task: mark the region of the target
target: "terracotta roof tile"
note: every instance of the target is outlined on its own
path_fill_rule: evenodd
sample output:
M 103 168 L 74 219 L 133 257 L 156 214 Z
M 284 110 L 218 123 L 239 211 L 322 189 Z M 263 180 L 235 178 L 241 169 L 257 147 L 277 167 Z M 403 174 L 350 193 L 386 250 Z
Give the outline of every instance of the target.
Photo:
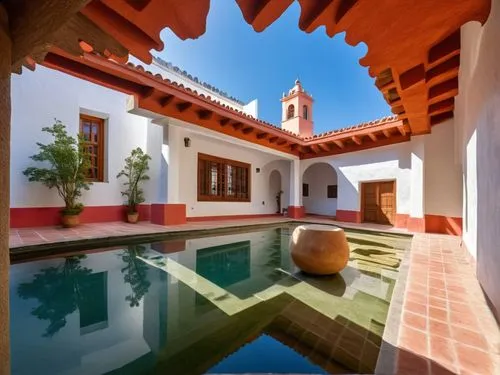
M 311 137 L 301 137 L 295 133 L 260 119 L 254 117 L 242 111 L 235 109 L 224 103 L 222 103 L 214 98 L 205 95 L 176 82 L 168 79 L 162 79 L 161 75 L 157 74 L 154 75 L 147 71 L 140 65 L 135 65 L 131 63 L 127 63 L 126 66 L 144 74 L 146 73 L 156 80 L 175 87 L 200 98 L 215 104 L 224 109 L 251 119 L 265 126 L 288 135 L 294 136 L 299 140 L 307 141 L 314 140 L 358 129 L 377 126 L 383 124 L 399 120 L 397 116 L 389 116 L 363 123 L 351 126 L 329 131 L 318 134 Z

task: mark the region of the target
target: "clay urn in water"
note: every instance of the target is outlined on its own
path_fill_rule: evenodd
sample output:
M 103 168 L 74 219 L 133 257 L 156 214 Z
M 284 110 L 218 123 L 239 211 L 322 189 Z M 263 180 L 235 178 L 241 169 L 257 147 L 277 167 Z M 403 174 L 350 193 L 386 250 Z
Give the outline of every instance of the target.
M 302 225 L 297 227 L 293 232 L 290 243 L 290 249 L 292 258 L 295 264 L 303 271 L 310 274 L 321 275 L 328 275 L 337 273 L 346 267 L 349 257 L 349 248 L 346 236 L 343 229 L 333 226 L 312 224 L 314 225 Z

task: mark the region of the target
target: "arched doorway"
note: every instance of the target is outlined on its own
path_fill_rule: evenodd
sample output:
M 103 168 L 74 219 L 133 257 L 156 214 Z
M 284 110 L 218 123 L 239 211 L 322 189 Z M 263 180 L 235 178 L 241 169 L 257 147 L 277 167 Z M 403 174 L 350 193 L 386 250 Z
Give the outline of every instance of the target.
M 283 208 L 282 201 L 282 197 L 283 193 L 281 183 L 282 178 L 281 174 L 278 170 L 274 170 L 270 173 L 269 180 L 269 196 L 268 200 L 270 203 L 271 207 L 274 207 L 274 213 L 281 213 Z
M 336 171 L 330 164 L 321 162 L 310 165 L 304 172 L 302 180 L 302 201 L 306 214 L 313 214 L 331 216 L 336 216 L 338 189 L 338 180 Z

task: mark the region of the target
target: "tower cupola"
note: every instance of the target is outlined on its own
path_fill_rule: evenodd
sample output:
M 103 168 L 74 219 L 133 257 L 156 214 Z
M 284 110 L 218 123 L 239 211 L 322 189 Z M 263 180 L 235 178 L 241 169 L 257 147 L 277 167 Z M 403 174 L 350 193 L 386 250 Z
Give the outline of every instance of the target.
M 311 137 L 313 134 L 312 107 L 313 101 L 312 96 L 307 93 L 303 88 L 299 79 L 296 79 L 294 86 L 289 90 L 287 95 L 284 94 L 281 100 L 282 104 L 282 121 L 281 125 L 282 129 L 292 132 L 302 137 Z

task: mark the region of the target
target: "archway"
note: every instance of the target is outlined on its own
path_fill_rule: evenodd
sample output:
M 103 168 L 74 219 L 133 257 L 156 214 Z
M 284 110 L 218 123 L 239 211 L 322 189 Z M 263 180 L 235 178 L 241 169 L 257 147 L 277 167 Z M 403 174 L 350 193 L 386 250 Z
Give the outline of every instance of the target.
M 312 214 L 330 216 L 336 216 L 338 189 L 338 182 L 337 173 L 332 165 L 322 162 L 311 164 L 304 172 L 302 178 L 302 201 L 306 214 Z
M 282 179 L 281 173 L 277 170 L 273 170 L 269 176 L 269 196 L 268 200 L 270 203 L 271 207 L 274 207 L 274 213 L 281 213 L 283 208 L 282 195 L 283 196 L 281 183 Z

